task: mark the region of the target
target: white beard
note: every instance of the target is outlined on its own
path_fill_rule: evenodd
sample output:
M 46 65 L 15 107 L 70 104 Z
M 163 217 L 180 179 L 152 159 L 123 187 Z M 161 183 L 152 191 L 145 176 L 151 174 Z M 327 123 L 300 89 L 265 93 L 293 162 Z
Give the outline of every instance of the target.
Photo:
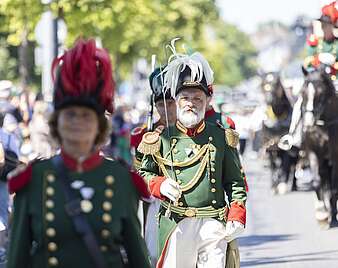
M 180 109 L 177 105 L 177 116 L 179 121 L 187 128 L 192 128 L 196 126 L 197 124 L 201 122 L 205 115 L 205 107 L 203 110 L 199 111 L 193 109 L 193 111 L 188 111 L 185 109 Z

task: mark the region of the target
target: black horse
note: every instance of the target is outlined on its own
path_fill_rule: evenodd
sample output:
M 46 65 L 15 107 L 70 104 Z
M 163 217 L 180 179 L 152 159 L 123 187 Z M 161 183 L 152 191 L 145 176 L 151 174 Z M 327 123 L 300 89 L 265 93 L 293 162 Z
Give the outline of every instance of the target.
M 267 105 L 267 120 L 264 121 L 263 128 L 263 142 L 269 157 L 270 167 L 272 174 L 272 188 L 274 192 L 283 193 L 287 192 L 287 184 L 291 176 L 292 178 L 292 191 L 297 189 L 295 174 L 294 171 L 298 155 L 296 147 L 289 151 L 282 150 L 278 147 L 278 143 L 281 137 L 288 132 L 291 120 L 292 110 L 292 106 L 285 92 L 285 90 L 281 82 L 279 73 L 271 72 L 262 76 L 262 87 Z
M 330 207 L 330 227 L 338 227 L 337 214 L 338 186 L 338 99 L 334 84 L 328 74 L 325 73 L 324 69 L 317 69 L 310 72 L 303 69 L 305 80 L 302 92 L 303 101 L 302 106 L 302 115 L 304 143 L 305 149 L 309 150 L 315 153 L 317 157 L 319 171 L 320 183 L 316 189 L 317 199 L 324 201 L 324 193 L 328 188 L 328 192 Z

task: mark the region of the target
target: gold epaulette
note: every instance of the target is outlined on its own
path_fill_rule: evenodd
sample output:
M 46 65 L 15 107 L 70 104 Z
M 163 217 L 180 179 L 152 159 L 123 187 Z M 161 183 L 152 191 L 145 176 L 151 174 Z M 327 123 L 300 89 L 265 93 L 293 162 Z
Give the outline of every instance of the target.
M 160 135 L 158 132 L 154 131 L 155 132 L 148 132 L 143 135 L 141 143 L 138 146 L 137 150 L 141 153 L 145 155 L 149 155 L 150 154 L 154 155 L 156 153 L 160 151 L 160 144 L 161 146 L 160 139 Z
M 228 145 L 234 148 L 237 148 L 237 146 L 239 142 L 239 134 L 234 130 L 230 128 L 226 128 L 225 130 L 225 134 L 226 140 Z

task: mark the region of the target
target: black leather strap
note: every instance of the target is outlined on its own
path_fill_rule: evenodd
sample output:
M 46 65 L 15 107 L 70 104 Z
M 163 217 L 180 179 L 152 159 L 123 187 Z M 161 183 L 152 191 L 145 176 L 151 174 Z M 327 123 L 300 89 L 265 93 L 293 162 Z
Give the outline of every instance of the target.
M 67 169 L 64 164 L 60 154 L 51 159 L 56 169 L 58 179 L 61 183 L 65 197 L 66 202 L 65 206 L 66 214 L 70 217 L 72 221 L 76 231 L 82 238 L 95 265 L 95 268 L 105 268 L 107 267 L 95 236 L 89 223 L 86 217 L 82 212 L 81 207 L 81 199 L 77 197 L 73 189 L 70 187 Z

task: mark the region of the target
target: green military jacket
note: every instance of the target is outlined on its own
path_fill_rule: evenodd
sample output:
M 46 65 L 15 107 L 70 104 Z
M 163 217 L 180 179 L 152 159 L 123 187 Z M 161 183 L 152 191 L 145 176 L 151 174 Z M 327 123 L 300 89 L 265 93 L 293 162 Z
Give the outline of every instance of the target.
M 65 199 L 61 184 L 58 180 L 52 161 L 48 159 L 35 162 L 24 170 L 19 172 L 9 180 L 10 190 L 16 192 L 14 203 L 14 212 L 7 268 L 36 268 L 59 267 L 68 268 L 72 267 L 93 268 L 93 262 L 83 241 L 75 231 L 70 218 L 65 211 Z M 78 189 L 79 198 L 83 199 L 80 194 L 80 189 L 86 189 L 89 200 L 92 206 L 84 206 L 85 215 L 92 228 L 104 257 L 107 267 L 124 267 L 121 256 L 120 249 L 122 245 L 127 253 L 130 267 L 150 267 L 144 242 L 140 235 L 140 227 L 136 213 L 138 195 L 132 181 L 130 171 L 117 161 L 103 159 L 98 165 L 82 172 L 72 171 L 68 173 L 73 187 Z
M 205 119 L 206 121 L 216 125 L 218 124 L 224 128 L 226 129 L 228 128 L 236 130 L 235 129 L 235 122 L 228 116 L 221 113 L 217 112 L 212 108 L 206 112 Z M 238 150 L 236 150 L 236 156 L 238 159 L 238 161 L 240 164 L 241 171 L 243 176 L 246 188 L 247 193 L 248 191 L 248 186 L 245 173 L 241 163 Z
M 245 205 L 246 197 L 246 193 L 244 181 L 240 166 L 236 148 L 229 146 L 229 138 L 231 138 L 223 128 L 207 122 L 203 122 L 197 130 L 196 136 L 191 137 L 186 134 L 186 130 L 179 122 L 168 130 L 164 129 L 160 136 L 156 140 L 156 133 L 145 134 L 141 143 L 138 149 L 145 155 L 139 172 L 145 178 L 148 183 L 159 178 L 161 176 L 170 177 L 178 182 L 182 190 L 182 194 L 177 204 L 172 205 L 179 209 L 196 208 L 208 211 L 219 211 L 220 213 L 212 217 L 223 222 L 226 220 L 226 212 L 220 210 L 227 206 L 225 199 L 224 192 L 227 194 L 229 203 L 237 202 Z M 190 210 L 185 213 L 171 213 L 169 217 L 164 217 L 167 210 L 168 200 L 163 200 L 159 215 L 159 222 L 160 226 L 159 237 L 159 252 L 162 253 L 165 243 L 178 222 L 186 217 L 194 216 Z

